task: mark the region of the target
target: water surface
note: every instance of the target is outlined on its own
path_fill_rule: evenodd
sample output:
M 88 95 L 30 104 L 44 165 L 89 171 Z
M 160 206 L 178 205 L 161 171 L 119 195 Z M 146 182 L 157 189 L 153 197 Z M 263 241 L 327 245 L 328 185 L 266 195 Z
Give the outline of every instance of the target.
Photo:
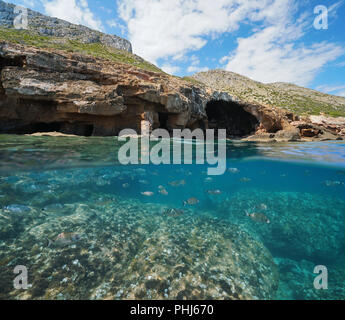
M 223 176 L 207 176 L 208 165 L 121 165 L 117 160 L 117 153 L 121 145 L 116 138 L 96 138 L 7 136 L 2 135 L 0 142 L 0 299 L 345 299 L 345 231 L 345 142 L 339 142 L 262 144 L 258 143 L 227 142 L 227 171 Z M 17 265 L 27 266 L 30 286 L 28 290 L 13 289 L 14 269 Z M 314 267 L 325 264 L 329 272 L 329 290 L 314 289 Z

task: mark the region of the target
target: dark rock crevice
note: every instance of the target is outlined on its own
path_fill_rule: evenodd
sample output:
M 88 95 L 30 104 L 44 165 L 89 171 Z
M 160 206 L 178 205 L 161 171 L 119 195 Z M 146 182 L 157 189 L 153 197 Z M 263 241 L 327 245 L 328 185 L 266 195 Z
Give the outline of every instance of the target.
M 9 57 L 3 56 L 5 57 L 0 57 L 0 72 L 1 72 L 3 68 L 8 66 L 13 67 L 18 67 L 23 68 L 25 64 L 26 57 L 25 56 L 21 56 Z
M 0 130 L 1 133 L 20 134 L 31 134 L 38 133 L 55 132 L 59 132 L 65 134 L 70 134 L 82 136 L 92 136 L 94 130 L 94 126 L 92 124 L 84 123 L 55 122 L 47 123 L 49 122 L 42 122 L 24 123 L 20 121 L 17 121 L 12 123 L 8 123 L 6 127 L 1 129 Z
M 9 66 L 12 67 L 18 67 L 22 68 L 24 67 L 26 58 L 24 56 L 10 57 L 1 57 L 0 55 L 0 96 L 4 96 L 5 95 L 5 91 L 2 85 L 1 76 L 2 69 Z
M 220 129 L 226 129 L 228 137 L 244 137 L 249 135 L 254 134 L 259 124 L 258 119 L 253 115 L 245 110 L 239 103 L 235 102 L 230 102 L 221 100 L 219 101 L 213 100 L 208 102 L 206 107 L 206 111 L 209 123 L 209 128 L 217 130 Z

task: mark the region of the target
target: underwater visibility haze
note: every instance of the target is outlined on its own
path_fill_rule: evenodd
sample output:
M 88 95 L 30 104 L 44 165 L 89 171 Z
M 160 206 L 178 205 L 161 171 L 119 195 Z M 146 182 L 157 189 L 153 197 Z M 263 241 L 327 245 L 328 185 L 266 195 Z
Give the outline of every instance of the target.
M 121 144 L 117 138 L 47 137 L 16 136 L 1 135 L 0 140 L 0 299 L 268 299 L 345 299 L 345 142 L 277 143 L 227 142 L 227 172 L 220 176 L 207 176 L 208 165 L 121 165 L 116 158 Z M 20 290 L 13 288 L 14 268 L 20 264 L 28 269 L 28 290 Z M 314 285 L 315 267 L 321 265 L 326 266 L 328 271 L 328 290 L 317 290 Z

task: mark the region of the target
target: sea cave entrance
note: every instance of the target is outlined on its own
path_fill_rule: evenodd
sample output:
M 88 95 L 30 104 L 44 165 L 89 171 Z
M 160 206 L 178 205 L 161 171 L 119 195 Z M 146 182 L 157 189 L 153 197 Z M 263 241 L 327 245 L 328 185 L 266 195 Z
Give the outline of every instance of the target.
M 169 130 L 168 126 L 169 114 L 167 113 L 158 113 L 158 117 L 159 127 L 160 129 L 164 129 Z
M 248 136 L 255 132 L 259 122 L 255 116 L 248 112 L 238 103 L 234 102 L 230 102 L 222 100 L 217 101 L 213 100 L 208 102 L 206 107 L 206 111 L 208 118 L 209 124 L 209 128 L 217 130 L 220 129 L 227 129 L 227 136 L 231 138 L 238 137 L 238 138 Z
M 56 122 L 48 123 L 38 122 L 34 123 L 22 125 L 19 123 L 9 127 L 9 128 L 2 130 L 0 128 L 0 133 L 28 134 L 41 133 L 54 132 L 58 132 L 66 134 L 71 134 L 81 136 L 93 136 L 94 127 L 92 124 L 80 123 Z

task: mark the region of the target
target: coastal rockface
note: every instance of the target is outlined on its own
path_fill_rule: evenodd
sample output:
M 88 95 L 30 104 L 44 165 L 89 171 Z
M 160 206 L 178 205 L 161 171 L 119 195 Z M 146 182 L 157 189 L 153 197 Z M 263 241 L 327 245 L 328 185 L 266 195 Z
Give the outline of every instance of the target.
M 47 16 L 35 11 L 14 5 L 0 0 L 0 26 L 7 28 L 14 28 L 15 18 L 25 14 L 27 14 L 26 20 L 28 24 L 26 27 L 29 31 L 39 35 L 45 36 L 62 38 L 65 40 L 76 40 L 85 43 L 101 43 L 107 46 L 125 51 L 132 52 L 132 46 L 129 41 L 115 35 L 104 34 L 104 33 L 91 29 L 85 26 L 73 24 L 60 19 Z
M 277 108 L 247 103 L 234 98 L 228 93 L 216 91 L 204 86 L 162 73 L 145 70 L 132 65 L 86 55 L 53 49 L 46 49 L 17 44 L 0 40 L 0 132 L 11 133 L 59 132 L 87 136 L 108 136 L 117 135 L 123 128 L 130 128 L 139 131 L 143 120 L 149 120 L 152 129 L 159 128 L 169 129 L 202 128 L 226 129 L 229 137 L 269 140 L 329 139 L 340 139 L 340 132 L 322 122 L 314 124 L 308 119 L 303 119 L 290 112 Z

